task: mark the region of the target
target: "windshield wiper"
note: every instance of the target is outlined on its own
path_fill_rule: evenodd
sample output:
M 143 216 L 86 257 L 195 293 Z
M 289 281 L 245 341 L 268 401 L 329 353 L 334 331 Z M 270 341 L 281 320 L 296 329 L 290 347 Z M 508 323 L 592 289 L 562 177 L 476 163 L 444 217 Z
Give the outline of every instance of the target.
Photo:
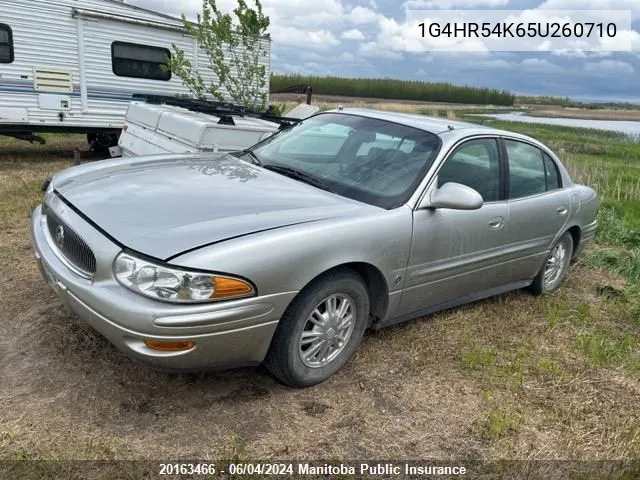
M 263 166 L 263 168 L 276 172 L 289 177 L 306 183 L 321 189 L 332 193 L 336 193 L 333 189 L 319 179 L 294 168 L 286 166 L 269 164 Z
M 251 159 L 252 163 L 258 166 L 263 166 L 263 165 L 261 161 L 255 153 L 251 150 L 247 149 L 248 150 L 243 150 L 241 153 L 248 156 Z

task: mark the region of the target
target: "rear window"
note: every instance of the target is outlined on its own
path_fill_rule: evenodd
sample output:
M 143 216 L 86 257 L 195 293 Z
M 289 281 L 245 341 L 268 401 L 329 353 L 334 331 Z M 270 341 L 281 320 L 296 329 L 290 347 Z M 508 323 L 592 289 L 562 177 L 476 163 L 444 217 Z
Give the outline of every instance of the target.
M 167 81 L 171 79 L 171 71 L 165 68 L 167 59 L 171 59 L 171 52 L 166 48 L 121 42 L 113 42 L 112 47 L 112 69 L 115 75 L 125 77 Z
M 0 23 L 0 63 L 12 63 L 14 60 L 14 54 L 13 41 L 12 30 L 8 25 Z

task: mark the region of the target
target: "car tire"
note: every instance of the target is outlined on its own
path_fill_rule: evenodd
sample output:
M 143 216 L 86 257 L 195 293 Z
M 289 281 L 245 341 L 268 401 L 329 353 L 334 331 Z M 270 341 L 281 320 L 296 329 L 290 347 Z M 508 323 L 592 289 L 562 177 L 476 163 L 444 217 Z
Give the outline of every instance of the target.
M 284 383 L 293 387 L 307 387 L 323 382 L 343 367 L 353 355 L 361 341 L 368 324 L 370 305 L 367 289 L 359 275 L 348 269 L 331 272 L 317 279 L 302 290 L 289 306 L 280 321 L 273 338 L 264 364 L 272 374 Z
M 553 292 L 559 288 L 567 274 L 573 254 L 573 238 L 568 231 L 554 244 L 541 269 L 533 281 L 530 287 L 530 291 L 535 295 L 540 295 Z

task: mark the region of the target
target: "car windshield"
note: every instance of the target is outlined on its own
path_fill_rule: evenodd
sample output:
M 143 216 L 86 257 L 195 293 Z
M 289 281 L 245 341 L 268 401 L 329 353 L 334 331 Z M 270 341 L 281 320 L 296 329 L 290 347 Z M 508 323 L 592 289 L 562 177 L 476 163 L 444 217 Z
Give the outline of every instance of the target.
M 436 135 L 414 128 L 382 120 L 342 113 L 327 113 L 314 116 L 278 133 L 250 149 L 249 153 L 265 167 L 350 198 L 388 209 L 395 208 L 406 202 L 421 180 L 438 153 L 440 141 Z

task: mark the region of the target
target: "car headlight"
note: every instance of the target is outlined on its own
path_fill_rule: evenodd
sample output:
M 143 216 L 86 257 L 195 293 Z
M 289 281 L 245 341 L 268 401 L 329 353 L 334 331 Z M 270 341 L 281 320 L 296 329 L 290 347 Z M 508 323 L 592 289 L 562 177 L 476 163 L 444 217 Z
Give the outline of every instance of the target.
M 119 283 L 131 290 L 154 299 L 174 303 L 198 303 L 247 297 L 256 294 L 253 286 L 246 281 L 236 278 L 207 273 L 184 270 L 156 264 L 136 257 L 126 253 L 122 253 L 115 259 L 113 267 L 114 273 Z

